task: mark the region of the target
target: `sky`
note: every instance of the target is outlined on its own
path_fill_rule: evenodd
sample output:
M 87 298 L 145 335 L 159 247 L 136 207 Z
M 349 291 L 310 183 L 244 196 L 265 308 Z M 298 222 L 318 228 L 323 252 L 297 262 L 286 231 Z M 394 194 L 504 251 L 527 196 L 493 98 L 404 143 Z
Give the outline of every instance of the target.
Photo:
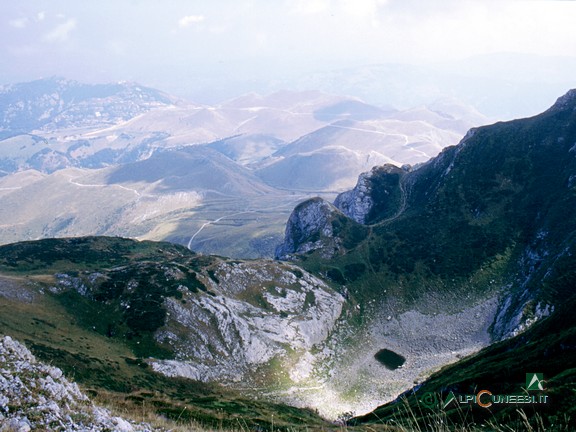
M 0 0 L 0 84 L 21 82 L 55 75 L 87 82 L 135 81 L 183 96 L 199 95 L 232 82 L 282 81 L 288 78 L 317 71 L 385 63 L 432 64 L 501 52 L 570 57 L 576 56 L 576 1 L 566 0 L 187 0 Z

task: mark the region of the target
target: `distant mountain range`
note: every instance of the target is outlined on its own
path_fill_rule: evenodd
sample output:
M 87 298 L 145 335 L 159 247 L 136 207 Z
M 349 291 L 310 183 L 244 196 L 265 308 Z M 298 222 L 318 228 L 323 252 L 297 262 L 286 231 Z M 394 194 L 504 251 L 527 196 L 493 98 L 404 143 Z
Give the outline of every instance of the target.
M 157 90 L 130 83 L 93 85 L 85 84 L 60 78 L 54 78 L 22 83 L 0 87 L 0 131 L 3 135 L 28 133 L 35 130 L 50 130 L 89 126 L 93 124 L 113 124 L 130 119 L 149 110 L 173 104 L 177 100 Z
M 11 312 L 0 315 L 0 331 L 25 342 L 40 359 L 49 359 L 100 395 L 112 394 L 129 405 L 149 400 L 159 414 L 167 410 L 174 418 L 189 405 L 192 418 L 203 418 L 213 424 L 244 416 L 253 424 L 272 429 L 261 413 L 276 414 L 284 428 L 309 424 L 322 429 L 323 421 L 312 412 L 268 403 L 276 401 L 314 409 L 323 415 L 369 430 L 392 421 L 401 428 L 426 429 L 431 422 L 481 430 L 496 422 L 517 430 L 574 430 L 574 360 L 576 356 L 574 305 L 576 298 L 576 90 L 572 90 L 539 116 L 471 129 L 459 145 L 448 147 L 428 162 L 414 166 L 383 165 L 361 175 L 355 187 L 337 196 L 333 203 L 318 197 L 299 203 L 290 215 L 276 261 L 231 259 L 198 254 L 176 244 L 94 236 L 21 242 L 0 247 L 0 306 Z M 145 171 L 114 167 L 108 174 L 123 185 L 141 182 L 161 188 L 186 177 L 186 167 L 205 155 L 180 150 L 175 161 L 162 152 L 136 164 L 147 164 Z M 158 178 L 167 165 L 174 166 L 174 177 Z M 254 195 L 268 195 L 256 182 L 251 184 Z M 201 392 L 222 396 L 198 399 Z M 219 173 L 213 161 L 208 170 Z M 481 404 L 493 402 L 489 410 Z
M 312 88 L 330 93 L 334 92 L 357 97 L 370 104 L 391 106 L 403 110 L 422 105 L 428 105 L 439 99 L 454 97 L 495 120 L 507 120 L 535 115 L 550 106 L 558 96 L 573 87 L 576 64 L 574 57 L 544 56 L 515 53 L 495 53 L 490 55 L 474 56 L 449 62 L 419 65 L 388 63 L 367 65 L 350 68 L 321 71 L 294 78 L 283 83 L 291 88 L 305 89 Z
M 298 200 L 318 194 L 328 197 L 353 186 L 359 174 L 383 163 L 414 164 L 425 162 L 446 146 L 456 144 L 469 127 L 485 123 L 487 119 L 473 109 L 453 100 L 440 101 L 434 106 L 401 111 L 376 107 L 355 98 L 337 96 L 315 91 L 292 92 L 281 91 L 265 96 L 249 94 L 214 107 L 196 105 L 134 83 L 90 85 L 57 78 L 0 87 L 0 194 L 3 223 L 0 229 L 0 243 L 45 237 L 96 234 L 129 236 L 178 242 L 204 252 L 243 257 L 272 256 L 274 247 L 281 239 L 283 227 L 290 210 Z
M 434 368 L 433 362 L 449 363 L 471 353 L 467 349 L 503 341 L 435 375 L 432 381 L 404 395 L 424 425 L 431 415 L 442 415 L 440 404 L 432 406 L 437 412 L 421 411 L 421 398 L 431 391 L 439 401 L 445 401 L 451 392 L 469 395 L 482 389 L 520 394 L 525 383 L 522 377 L 536 369 L 545 375 L 555 402 L 542 410 L 543 415 L 552 415 L 547 424 L 563 413 L 566 380 L 573 383 L 574 335 L 575 324 L 570 311 L 575 300 L 576 238 L 576 90 L 570 91 L 539 116 L 472 129 L 457 146 L 446 148 L 438 156 L 413 170 L 388 165 L 361 176 L 355 188 L 338 196 L 333 204 L 317 198 L 301 203 L 290 216 L 283 244 L 277 250 L 277 258 L 293 260 L 315 274 L 322 274 L 345 288 L 360 306 L 360 329 L 347 342 L 341 341 L 343 363 L 336 369 L 335 376 L 342 376 L 335 385 L 345 386 L 352 376 L 364 377 L 362 383 L 352 381 L 355 389 L 362 385 L 367 391 L 379 380 L 385 388 L 404 379 L 407 387 L 420 382 L 419 375 Z M 399 400 L 355 421 L 375 423 L 411 416 Z M 385 373 L 373 368 L 374 354 L 385 348 L 399 355 L 405 362 L 402 371 Z M 455 406 L 444 418 L 456 423 L 464 417 L 476 419 L 490 417 L 480 406 Z M 489 412 L 499 420 L 512 415 L 513 408 L 502 406 Z M 530 417 L 540 410 L 531 406 Z

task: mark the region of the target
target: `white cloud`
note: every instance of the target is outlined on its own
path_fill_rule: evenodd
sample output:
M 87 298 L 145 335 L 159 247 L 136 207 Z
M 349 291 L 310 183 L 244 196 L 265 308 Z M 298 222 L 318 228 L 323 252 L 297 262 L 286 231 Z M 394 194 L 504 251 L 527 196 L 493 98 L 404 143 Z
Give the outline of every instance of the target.
M 11 20 L 8 22 L 11 27 L 21 29 L 27 27 L 28 23 L 29 23 L 29 19 L 25 17 L 21 18 Z
M 206 20 L 204 15 L 188 15 L 190 16 L 185 16 L 181 18 L 178 22 L 179 27 L 181 28 L 185 28 L 190 26 L 194 24 L 198 24 Z
M 54 43 L 60 42 L 64 42 L 68 41 L 73 30 L 77 29 L 77 23 L 76 19 L 72 18 L 59 25 L 51 31 L 45 34 L 43 38 L 44 41 Z
M 341 0 L 341 4 L 344 11 L 345 12 L 351 15 L 359 17 L 368 17 L 372 18 L 376 14 L 378 13 L 379 8 L 384 7 L 387 1 L 377 0 Z
M 311 15 L 321 13 L 329 10 L 330 6 L 330 0 L 298 0 L 292 3 L 292 11 L 297 14 L 307 15 Z
M 31 19 L 27 17 L 23 17 L 10 20 L 8 22 L 9 25 L 14 28 L 21 29 L 28 27 L 33 21 L 37 23 L 46 20 L 46 12 L 42 11 L 34 15 Z
M 327 12 L 334 13 L 339 13 L 350 14 L 354 16 L 371 16 L 375 14 L 379 8 L 386 6 L 392 0 L 289 0 L 290 9 L 294 13 L 304 15 L 313 15 Z

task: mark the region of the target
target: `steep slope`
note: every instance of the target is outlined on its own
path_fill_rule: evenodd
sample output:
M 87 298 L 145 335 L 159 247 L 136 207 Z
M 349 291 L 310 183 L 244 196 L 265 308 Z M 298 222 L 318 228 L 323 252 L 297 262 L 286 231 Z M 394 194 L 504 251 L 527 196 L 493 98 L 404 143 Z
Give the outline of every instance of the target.
M 0 88 L 0 132 L 3 136 L 30 132 L 37 129 L 50 130 L 80 127 L 104 123 L 113 124 L 121 120 L 127 120 L 152 109 L 173 104 L 175 99 L 159 91 L 132 83 L 89 85 L 60 78 L 49 78 L 26 83 L 4 86 Z
M 356 249 L 341 249 L 341 260 L 349 260 L 363 249 L 368 253 L 366 260 L 372 271 L 392 276 L 401 272 L 409 280 L 427 274 L 435 279 L 458 278 L 465 280 L 499 257 L 507 259 L 507 276 L 514 279 L 510 293 L 517 293 L 525 300 L 519 307 L 517 294 L 507 310 L 513 317 L 531 300 L 561 302 L 560 292 L 553 296 L 535 287 L 532 278 L 543 279 L 571 250 L 576 224 L 570 214 L 575 198 L 573 188 L 576 175 L 576 160 L 574 156 L 576 138 L 575 101 L 576 92 L 571 91 L 550 109 L 537 117 L 473 129 L 459 145 L 445 149 L 439 156 L 416 169 L 407 171 L 395 168 L 376 169 L 369 175 L 362 176 L 355 190 L 339 196 L 336 201 L 343 211 L 358 221 L 370 225 L 372 235 Z M 503 335 L 513 330 L 496 324 L 495 331 Z M 412 294 L 422 293 L 422 289 L 416 289 Z M 359 295 L 369 294 L 358 290 Z
M 317 198 L 299 204 L 288 222 L 285 242 L 278 250 L 279 257 L 298 261 L 306 271 L 292 264 L 268 261 L 237 261 L 195 254 L 180 246 L 106 238 L 47 240 L 0 247 L 0 270 L 5 276 L 6 307 L 29 311 L 26 301 L 52 302 L 69 318 L 62 321 L 132 352 L 131 363 L 169 375 L 223 381 L 247 394 L 315 408 L 329 418 L 368 412 L 430 376 L 434 372 L 499 340 L 501 344 L 482 352 L 476 361 L 505 366 L 495 380 L 503 379 L 503 391 L 517 384 L 519 371 L 507 374 L 515 355 L 528 359 L 531 366 L 550 358 L 549 367 L 543 371 L 558 382 L 563 375 L 571 379 L 570 363 L 573 353 L 573 323 L 567 317 L 573 301 L 576 236 L 574 180 L 576 176 L 576 91 L 571 91 L 541 116 L 474 129 L 458 146 L 448 148 L 432 161 L 417 167 L 382 166 L 361 177 L 355 189 L 338 197 L 336 206 Z M 25 314 L 2 314 L 2 327 L 34 341 L 38 352 L 55 353 L 55 358 L 70 359 L 71 353 L 40 342 Z M 467 391 L 473 381 L 460 377 L 458 368 L 443 383 L 461 385 L 452 391 Z M 115 372 L 112 384 L 102 374 L 106 367 L 97 367 L 100 386 L 131 382 Z M 461 368 L 477 378 L 487 375 L 470 360 Z M 530 357 L 524 341 L 545 345 Z M 566 328 L 556 338 L 549 335 L 566 324 Z M 56 335 L 44 324 L 43 337 Z M 498 357 L 501 348 L 513 357 Z M 161 379 L 156 375 L 145 375 L 151 380 Z
M 446 148 L 438 157 L 415 169 L 383 168 L 362 177 L 356 189 L 339 197 L 336 201 L 342 211 L 366 226 L 367 237 L 351 247 L 343 246 L 341 234 L 350 235 L 350 230 L 339 233 L 310 230 L 289 252 L 301 250 L 306 254 L 286 255 L 312 272 L 325 275 L 345 286 L 350 296 L 360 304 L 358 331 L 353 338 L 342 336 L 344 346 L 349 342 L 356 345 L 356 350 L 342 350 L 341 355 L 351 355 L 340 371 L 349 379 L 348 369 L 363 374 L 376 383 L 381 377 L 370 365 L 375 354 L 385 347 L 406 358 L 402 371 L 390 374 L 389 381 L 377 385 L 399 388 L 421 380 L 433 370 L 496 340 L 514 335 L 551 313 L 571 297 L 574 287 L 571 280 L 576 244 L 576 195 L 574 189 L 576 174 L 576 91 L 570 91 L 547 111 L 536 117 L 473 129 L 458 146 Z M 288 226 L 286 242 L 278 251 L 284 251 L 292 243 L 290 232 L 302 230 L 303 226 Z M 315 245 L 336 244 L 327 260 L 323 249 L 315 249 Z M 309 205 L 300 204 L 290 219 L 297 222 L 299 213 Z M 443 360 L 435 363 L 427 356 L 431 351 Z
M 43 364 L 36 359 L 27 348 L 8 336 L 0 338 L 0 364 L 2 368 L 0 386 L 1 393 L 0 406 L 2 413 L 0 420 L 1 430 L 24 431 L 53 429 L 56 425 L 64 430 L 113 430 L 127 432 L 151 430 L 150 425 L 144 424 L 137 425 L 122 418 L 112 416 L 107 410 L 93 405 L 88 396 L 80 391 L 76 383 L 68 381 L 59 368 Z
M 319 198 L 314 198 L 300 204 L 295 208 L 286 225 L 285 240 L 276 250 L 276 256 L 283 259 L 292 257 L 315 250 L 319 250 L 324 258 L 330 258 L 343 247 L 353 247 L 366 236 L 366 229 L 362 226 L 347 218 L 334 206 Z
M 342 310 L 344 299 L 318 279 L 292 265 L 280 265 L 271 261 L 241 262 L 194 254 L 184 247 L 166 243 L 142 242 L 118 238 L 87 237 L 68 239 L 51 239 L 0 246 L 0 332 L 25 342 L 36 356 L 60 368 L 90 390 L 92 396 L 116 399 L 129 406 L 146 407 L 170 418 L 185 421 L 193 420 L 213 426 L 237 427 L 239 419 L 246 427 L 279 428 L 283 430 L 300 425 L 321 427 L 327 424 L 312 412 L 263 401 L 249 401 L 247 395 L 262 396 L 261 390 L 285 386 L 302 378 L 301 360 L 322 345 Z M 228 383 L 228 388 L 200 381 Z M 241 394 L 230 387 L 242 388 Z
M 513 430 L 539 430 L 553 431 L 571 430 L 576 427 L 574 385 L 576 381 L 576 371 L 573 367 L 576 362 L 576 320 L 573 311 L 576 303 L 574 294 L 549 317 L 537 323 L 527 331 L 515 337 L 493 345 L 436 373 L 423 383 L 406 392 L 390 404 L 383 406 L 364 416 L 350 420 L 350 424 L 406 424 L 412 427 L 424 427 L 432 421 L 442 420 L 444 424 L 457 427 L 471 427 L 480 423 L 503 424 Z M 527 377 L 535 373 L 542 374 L 542 388 L 529 388 Z M 573 272 L 565 281 L 566 288 L 573 288 L 576 283 Z M 480 405 L 475 398 L 466 399 L 468 395 L 477 396 L 480 390 L 488 390 L 491 394 L 480 395 Z
M 438 104 L 438 111 L 433 111 L 426 108 L 390 113 L 378 112 L 378 115 L 369 110 L 354 112 L 328 115 L 321 111 L 320 118 L 334 118 L 333 122 L 281 148 L 268 159 L 263 161 L 257 173 L 262 179 L 277 187 L 313 190 L 345 190 L 350 188 L 359 174 L 370 169 L 374 166 L 389 163 L 398 165 L 423 163 L 439 153 L 444 147 L 455 144 L 460 140 L 467 129 L 462 129 L 471 124 L 475 126 L 486 123 L 486 119 L 479 114 L 475 116 L 463 114 L 461 108 L 455 103 Z M 330 113 L 329 107 L 326 112 Z

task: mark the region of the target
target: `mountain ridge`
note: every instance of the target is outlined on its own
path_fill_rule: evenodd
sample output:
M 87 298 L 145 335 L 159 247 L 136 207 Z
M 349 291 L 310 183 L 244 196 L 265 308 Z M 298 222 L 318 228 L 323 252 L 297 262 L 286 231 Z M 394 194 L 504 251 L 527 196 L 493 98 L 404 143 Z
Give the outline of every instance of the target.
M 113 84 L 89 85 L 59 77 L 53 77 L 30 82 L 4 86 L 0 87 L 0 104 L 3 114 L 0 124 L 0 132 L 28 133 L 36 129 L 61 127 L 81 126 L 87 121 L 97 119 L 111 124 L 118 120 L 127 120 L 152 108 L 174 104 L 176 99 L 156 90 L 133 83 L 124 82 Z M 131 107 L 122 104 L 122 99 L 131 101 Z M 13 99 L 19 95 L 25 95 L 25 99 Z
M 548 110 L 534 117 L 473 128 L 458 145 L 447 147 L 433 160 L 413 166 L 380 166 L 361 176 L 355 188 L 338 196 L 336 206 L 319 197 L 297 204 L 286 227 L 285 239 L 276 256 L 293 261 L 245 261 L 194 254 L 182 246 L 107 238 L 46 240 L 0 247 L 4 259 L 2 272 L 33 275 L 85 327 L 127 345 L 139 357 L 151 352 L 154 358 L 145 363 L 166 375 L 224 380 L 232 385 L 251 383 L 246 392 L 262 397 L 257 388 L 268 388 L 267 397 L 302 406 L 313 406 L 335 419 L 344 412 L 366 413 L 428 377 L 432 372 L 484 348 L 479 359 L 503 347 L 514 355 L 524 339 L 543 343 L 545 329 L 558 328 L 557 318 L 571 327 L 551 347 L 556 349 L 571 339 L 573 325 L 561 305 L 572 304 L 576 247 L 576 97 L 570 91 Z M 387 367 L 381 356 L 388 351 L 404 361 L 401 367 Z M 160 179 L 151 169 L 150 178 L 132 177 L 154 185 Z M 150 317 L 144 326 L 137 318 Z M 547 359 L 541 351 L 535 358 Z
M 456 102 L 442 103 L 434 109 L 424 107 L 405 113 L 369 105 L 356 98 L 311 91 L 282 91 L 263 96 L 249 95 L 214 106 L 196 105 L 134 83 L 104 84 L 85 84 L 58 78 L 5 86 L 0 93 L 0 106 L 10 121 L 1 126 L 7 135 L 0 140 L 0 194 L 2 198 L 0 243 L 48 237 L 99 234 L 178 242 L 200 251 L 243 258 L 272 257 L 290 211 L 299 200 L 316 195 L 330 197 L 352 187 L 360 173 L 380 164 L 401 161 L 422 162 L 445 146 L 456 142 L 462 133 L 462 125 L 484 121 L 482 116 Z M 26 128 L 10 127 L 19 121 Z M 162 169 L 169 178 L 161 179 Z
M 296 365 L 327 337 L 343 308 L 344 299 L 322 281 L 292 265 L 281 265 L 268 261 L 240 261 L 196 254 L 180 245 L 109 237 L 82 237 L 64 239 L 47 239 L 0 246 L 0 309 L 12 311 L 0 315 L 0 332 L 23 341 L 40 360 L 49 360 L 97 395 L 119 398 L 126 403 L 150 403 L 151 410 L 177 421 L 195 420 L 211 426 L 227 424 L 231 428 L 245 414 L 247 424 L 286 429 L 297 423 L 330 426 L 312 411 L 264 401 L 250 402 L 249 397 L 262 398 L 261 387 L 274 388 L 304 377 Z
M 337 234 L 320 229 L 304 231 L 305 225 L 287 226 L 285 243 L 278 250 L 292 245 L 291 251 L 306 251 L 278 256 L 293 261 L 315 274 L 321 274 L 346 288 L 348 295 L 361 305 L 359 314 L 364 325 L 346 343 L 355 343 L 356 350 L 348 351 L 349 361 L 338 372 L 346 375 L 348 369 L 357 369 L 356 375 L 365 374 L 374 381 L 379 378 L 366 365 L 371 355 L 393 341 L 396 353 L 406 357 L 404 372 L 415 371 L 419 358 L 413 356 L 411 345 L 391 331 L 392 324 L 411 311 L 430 318 L 442 313 L 450 315 L 454 324 L 459 313 L 472 314 L 475 318 L 489 322 L 484 346 L 521 334 L 536 323 L 543 322 L 574 295 L 573 274 L 576 252 L 576 161 L 574 144 L 576 140 L 576 100 L 572 91 L 562 97 L 548 110 L 537 116 L 475 128 L 456 146 L 448 147 L 428 162 L 405 170 L 396 167 L 378 170 L 361 176 L 355 190 L 340 195 L 336 202 L 344 212 L 339 217 L 361 223 L 366 236 L 347 248 L 342 243 L 343 236 L 352 234 L 351 228 Z M 436 329 L 424 326 L 420 329 L 422 353 L 426 350 L 426 344 L 437 338 Z M 322 207 L 322 201 L 318 199 L 300 205 L 289 218 L 296 223 L 301 212 L 309 206 Z M 487 304 L 495 300 L 495 308 L 478 313 L 471 310 L 470 305 Z M 292 232 L 306 232 L 294 246 Z M 451 321 L 442 321 L 446 335 L 451 334 Z M 338 244 L 327 257 L 324 245 Z M 446 364 L 458 360 L 457 356 L 447 354 Z M 452 354 L 458 351 L 459 344 L 453 343 Z

